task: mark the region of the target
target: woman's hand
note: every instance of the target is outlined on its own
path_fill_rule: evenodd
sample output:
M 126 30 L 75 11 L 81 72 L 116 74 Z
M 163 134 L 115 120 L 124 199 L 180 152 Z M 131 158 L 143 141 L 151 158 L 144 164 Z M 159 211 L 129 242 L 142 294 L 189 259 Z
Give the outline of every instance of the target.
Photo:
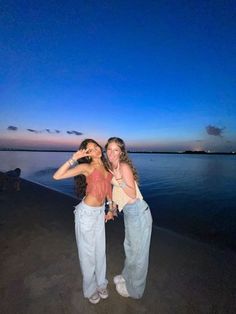
M 80 159 L 84 157 L 90 156 L 89 151 L 89 149 L 82 149 L 80 150 L 79 150 L 72 155 L 72 159 L 75 160 L 76 160 Z
M 113 175 L 114 176 L 116 180 L 118 180 L 122 179 L 122 176 L 120 168 L 120 164 L 119 161 L 116 168 L 113 168 L 113 171 L 109 170 Z
M 112 212 L 110 211 L 109 210 L 105 216 L 105 223 L 110 220 L 114 220 L 114 216 Z
M 89 154 L 88 149 L 81 149 L 83 150 L 79 150 L 73 154 L 71 158 L 67 161 L 60 167 L 58 169 L 54 174 L 53 177 L 55 180 L 59 180 L 68 178 L 76 176 L 80 174 L 83 174 L 87 172 L 86 166 L 87 168 L 88 166 L 89 165 L 85 163 L 80 165 L 77 164 L 77 160 L 84 157 L 89 156 L 90 156 L 90 152 Z

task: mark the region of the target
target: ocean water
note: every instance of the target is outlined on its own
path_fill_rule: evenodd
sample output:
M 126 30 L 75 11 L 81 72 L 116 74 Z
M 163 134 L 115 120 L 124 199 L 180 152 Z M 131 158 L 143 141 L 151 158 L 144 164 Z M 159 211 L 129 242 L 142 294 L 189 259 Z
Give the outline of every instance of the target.
M 206 241 L 221 247 L 228 247 L 236 250 L 236 157 L 231 155 L 197 155 L 175 154 L 130 154 L 130 157 L 138 171 L 140 188 L 145 199 L 149 203 L 154 220 L 154 224 L 201 240 Z M 75 197 L 74 184 L 73 178 L 60 181 L 53 180 L 52 175 L 61 164 L 72 155 L 68 152 L 18 152 L 14 151 L 4 152 L 3 150 L 0 154 L 1 165 L 0 170 L 5 171 L 19 167 L 22 171 L 22 177 L 29 180 L 46 186 L 64 193 Z

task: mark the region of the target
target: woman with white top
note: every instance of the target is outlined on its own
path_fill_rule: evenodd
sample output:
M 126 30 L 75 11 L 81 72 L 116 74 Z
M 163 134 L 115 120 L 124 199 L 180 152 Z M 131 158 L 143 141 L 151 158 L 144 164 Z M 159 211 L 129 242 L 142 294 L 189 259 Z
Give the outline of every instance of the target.
M 123 210 L 124 215 L 125 235 L 124 245 L 125 257 L 124 267 L 120 275 L 115 276 L 113 280 L 116 285 L 117 292 L 124 297 L 131 297 L 137 299 L 141 298 L 144 292 L 149 260 L 149 252 L 152 227 L 152 216 L 148 205 L 143 199 L 137 183 L 137 173 L 127 153 L 123 139 L 112 137 L 108 141 L 105 147 L 113 176 L 112 181 L 113 187 L 112 196 L 112 200 L 118 207 L 119 211 Z

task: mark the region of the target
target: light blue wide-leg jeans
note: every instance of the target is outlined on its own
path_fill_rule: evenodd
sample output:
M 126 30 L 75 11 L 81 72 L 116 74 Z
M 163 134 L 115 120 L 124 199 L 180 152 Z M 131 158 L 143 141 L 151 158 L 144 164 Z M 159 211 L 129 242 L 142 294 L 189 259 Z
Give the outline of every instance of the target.
M 141 298 L 144 292 L 145 287 L 149 261 L 149 253 L 151 236 L 152 228 L 152 218 L 150 210 L 148 204 L 143 200 L 138 200 L 132 204 L 127 204 L 123 209 L 124 216 L 125 234 L 124 246 L 125 254 L 125 260 L 124 267 L 122 273 L 123 276 L 126 281 L 126 285 L 128 292 L 130 296 L 137 299 Z
M 83 280 L 83 292 L 85 297 L 88 298 L 92 296 L 98 288 L 106 288 L 108 282 L 106 278 L 106 263 L 105 240 L 105 223 L 104 219 L 105 211 L 105 205 L 98 207 L 93 207 L 89 206 L 83 201 L 77 205 L 74 212 L 75 216 L 75 229 L 76 239 L 80 264 Z

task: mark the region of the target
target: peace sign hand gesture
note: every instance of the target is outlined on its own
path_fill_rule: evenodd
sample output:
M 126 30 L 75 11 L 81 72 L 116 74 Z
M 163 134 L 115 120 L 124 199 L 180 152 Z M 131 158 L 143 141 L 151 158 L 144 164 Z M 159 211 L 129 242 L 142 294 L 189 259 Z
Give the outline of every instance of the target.
M 79 150 L 72 155 L 72 159 L 75 160 L 81 159 L 81 158 L 85 157 L 90 156 L 89 151 L 89 149 L 81 149 Z
M 116 168 L 113 168 L 113 172 L 112 170 L 109 170 L 113 175 L 114 176 L 116 180 L 118 180 L 122 178 L 122 175 L 120 169 L 120 163 L 119 161 Z

